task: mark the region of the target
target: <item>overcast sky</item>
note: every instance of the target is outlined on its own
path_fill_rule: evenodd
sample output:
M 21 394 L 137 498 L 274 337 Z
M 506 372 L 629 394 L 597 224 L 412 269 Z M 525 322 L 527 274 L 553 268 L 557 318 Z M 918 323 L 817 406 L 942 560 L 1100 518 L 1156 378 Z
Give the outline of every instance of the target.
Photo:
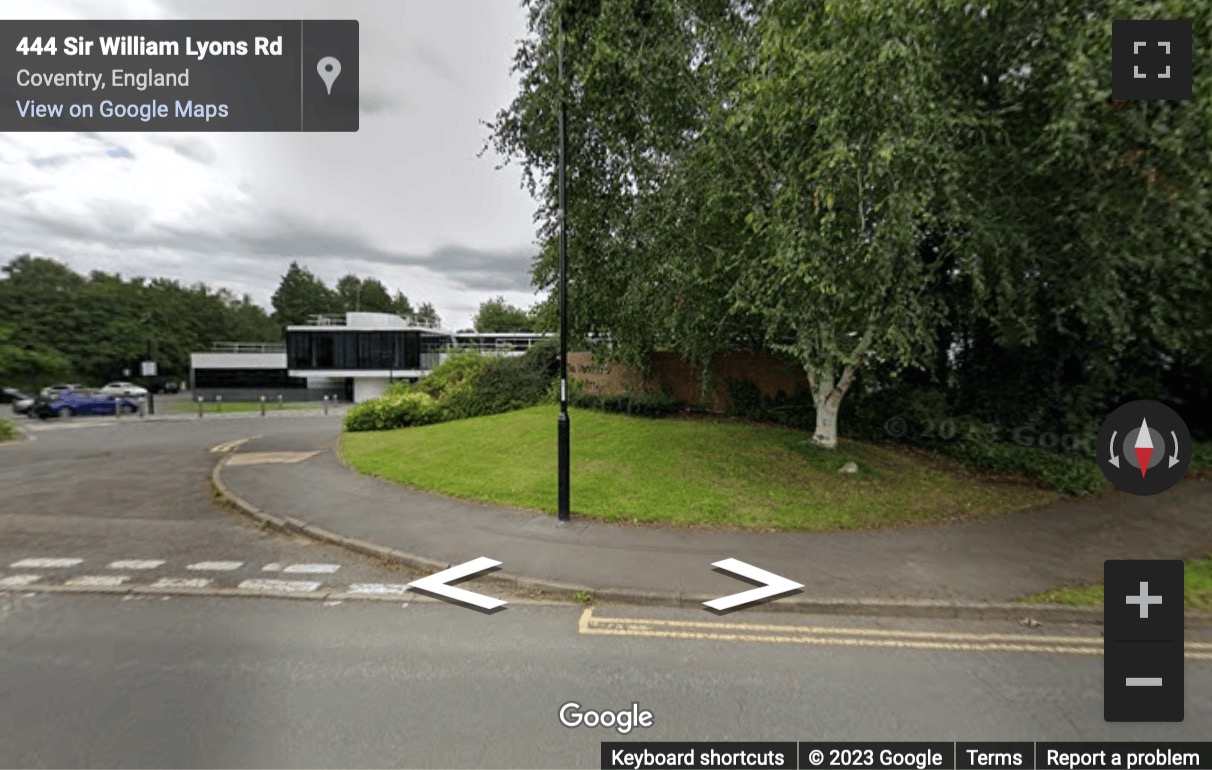
M 303 19 L 348 18 L 360 20 L 361 121 L 358 133 L 216 133 L 0 134 L 0 261 L 28 252 L 55 258 L 84 273 L 94 269 L 226 286 L 266 305 L 289 261 L 298 259 L 330 285 L 347 272 L 379 278 L 390 290 L 401 289 L 413 302 L 432 301 L 448 328 L 465 327 L 481 301 L 499 294 L 525 308 L 539 299 L 529 283 L 529 263 L 535 251 L 534 203 L 522 188 L 517 167 L 503 168 L 493 152 L 477 157 L 487 137 L 486 121 L 511 100 L 517 84 L 508 72 L 516 43 L 525 33 L 524 11 L 515 0 L 114 0 L 106 2 L 41 0 L 0 5 L 0 18 L 157 19 Z

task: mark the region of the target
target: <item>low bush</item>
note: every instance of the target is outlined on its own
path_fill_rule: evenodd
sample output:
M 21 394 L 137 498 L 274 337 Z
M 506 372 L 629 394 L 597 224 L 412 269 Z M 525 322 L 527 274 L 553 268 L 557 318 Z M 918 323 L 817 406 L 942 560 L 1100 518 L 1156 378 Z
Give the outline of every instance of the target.
M 457 400 L 442 398 L 441 402 L 450 419 L 496 414 L 537 405 L 543 400 L 551 380 L 541 359 L 524 356 L 514 357 L 490 357 L 487 364 L 467 383 L 468 389 L 459 391 Z
M 629 390 L 621 394 L 587 394 L 583 392 L 570 394 L 570 403 L 575 406 L 613 413 L 618 413 L 653 418 L 663 417 L 681 411 L 684 405 L 675 398 L 667 394 L 643 390 Z
M 17 426 L 10 421 L 2 419 L 0 419 L 0 441 L 4 441 L 16 439 L 18 435 L 18 431 Z
M 426 376 L 410 387 L 412 391 L 424 393 L 439 400 L 447 389 L 455 387 L 472 379 L 488 365 L 490 358 L 472 351 L 454 353 L 436 367 Z
M 1107 481 L 1095 461 L 1079 454 L 1008 444 L 978 441 L 937 442 L 930 449 L 969 468 L 999 472 L 1016 473 L 1036 480 L 1062 493 L 1074 495 L 1093 494 L 1103 489 Z
M 361 431 L 388 430 L 404 427 L 430 424 L 439 421 L 440 409 L 437 401 L 427 394 L 419 392 L 396 392 L 363 402 L 350 408 L 344 419 L 345 430 L 353 432 Z

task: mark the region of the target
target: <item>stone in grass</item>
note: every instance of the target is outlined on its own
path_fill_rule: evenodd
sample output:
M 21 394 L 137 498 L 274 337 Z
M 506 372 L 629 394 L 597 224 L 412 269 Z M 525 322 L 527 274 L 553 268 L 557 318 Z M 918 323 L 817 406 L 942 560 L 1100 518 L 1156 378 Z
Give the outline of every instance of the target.
M 858 467 L 856 463 L 852 461 L 846 463 L 840 468 L 838 472 L 848 474 L 853 474 L 858 472 Z

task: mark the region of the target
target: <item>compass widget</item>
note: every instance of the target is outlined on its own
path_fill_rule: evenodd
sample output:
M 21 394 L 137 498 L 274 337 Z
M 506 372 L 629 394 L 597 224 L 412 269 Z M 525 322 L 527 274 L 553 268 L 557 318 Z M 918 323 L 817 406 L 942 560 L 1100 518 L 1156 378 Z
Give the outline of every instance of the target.
M 1181 478 L 1189 462 L 1190 436 L 1187 426 L 1174 410 L 1156 401 L 1138 400 L 1121 406 L 1106 419 L 1100 429 L 1097 450 L 1100 467 L 1107 479 L 1119 489 L 1137 495 L 1154 495 L 1169 489 Z

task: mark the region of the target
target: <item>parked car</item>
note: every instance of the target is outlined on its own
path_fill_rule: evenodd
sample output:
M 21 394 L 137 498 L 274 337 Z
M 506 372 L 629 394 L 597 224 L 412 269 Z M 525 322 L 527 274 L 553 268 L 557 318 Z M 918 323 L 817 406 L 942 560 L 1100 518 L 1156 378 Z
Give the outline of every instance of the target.
M 6 403 L 11 404 L 14 412 L 18 414 L 23 414 L 28 413 L 34 402 L 34 398 L 14 388 L 4 388 L 0 390 L 0 404 Z
M 147 389 L 133 383 L 122 381 L 114 381 L 106 384 L 96 391 L 96 395 L 112 396 L 139 397 L 145 397 L 148 393 Z
M 152 393 L 161 394 L 172 394 L 180 392 L 180 381 L 175 378 L 164 376 L 154 377 L 149 379 L 149 386 Z
M 45 398 L 52 398 L 67 392 L 82 391 L 87 390 L 84 385 L 77 383 L 56 383 L 43 388 L 39 395 Z
M 76 415 L 96 415 L 133 414 L 139 410 L 139 405 L 131 398 L 90 395 L 75 391 L 70 391 L 54 397 L 40 398 L 34 404 L 32 414 L 41 419 L 47 419 L 51 417 L 70 417 Z

